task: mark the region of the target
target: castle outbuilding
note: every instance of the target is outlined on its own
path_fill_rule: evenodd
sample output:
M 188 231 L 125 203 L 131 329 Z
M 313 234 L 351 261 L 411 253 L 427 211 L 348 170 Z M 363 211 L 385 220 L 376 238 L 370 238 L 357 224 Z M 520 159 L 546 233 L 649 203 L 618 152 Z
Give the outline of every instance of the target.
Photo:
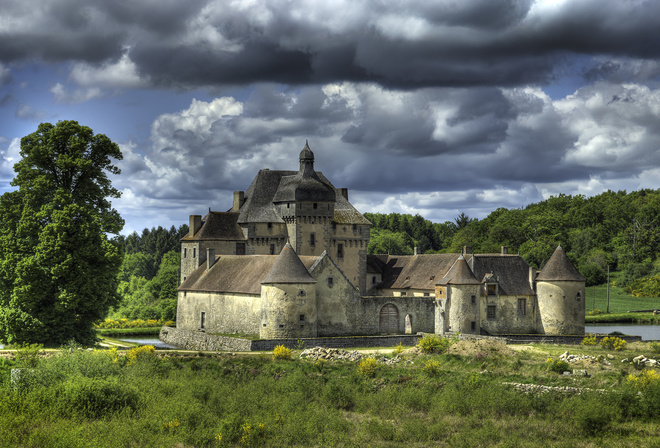
M 177 329 L 212 333 L 257 335 L 262 339 L 417 333 L 513 334 L 584 335 L 584 309 L 585 281 L 559 246 L 539 274 L 518 255 L 508 254 L 505 247 L 500 254 L 471 254 L 467 249 L 461 254 L 367 255 L 371 223 L 349 203 L 347 189 L 334 187 L 328 179 L 314 168 L 314 155 L 307 142 L 299 155 L 299 171 L 260 170 L 247 190 L 234 192 L 233 207 L 227 212 L 210 211 L 206 216 L 190 215 L 189 232 L 181 241 L 181 284 L 178 289 Z

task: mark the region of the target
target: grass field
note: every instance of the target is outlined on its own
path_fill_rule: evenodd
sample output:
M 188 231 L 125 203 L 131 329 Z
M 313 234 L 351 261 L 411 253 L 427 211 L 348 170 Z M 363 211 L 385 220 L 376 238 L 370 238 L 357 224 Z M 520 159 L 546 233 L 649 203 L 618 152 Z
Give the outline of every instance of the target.
M 610 286 L 609 296 L 610 298 L 609 311 L 612 313 L 624 313 L 631 310 L 647 310 L 660 309 L 660 298 L 641 298 L 635 297 L 625 291 L 625 289 L 616 286 Z M 607 285 L 600 285 L 593 287 L 587 287 L 585 293 L 585 303 L 586 311 L 589 312 L 594 308 L 594 294 L 595 296 L 595 309 L 605 312 L 607 309 Z
M 7 447 L 245 447 L 508 447 L 625 447 L 656 446 L 660 428 L 660 375 L 643 373 L 622 360 L 653 352 L 651 344 L 633 343 L 607 361 L 607 351 L 597 346 L 530 345 L 518 351 L 489 340 L 483 345 L 460 340 L 443 355 L 404 354 L 395 362 L 386 365 L 381 354 L 366 369 L 361 362 L 300 360 L 274 360 L 269 356 L 186 356 L 159 354 L 143 348 L 126 352 L 65 350 L 45 358 L 29 353 L 17 360 L 0 356 L 0 447 Z M 509 382 L 564 388 L 579 387 L 582 393 L 563 393 L 555 390 L 545 393 L 516 392 Z M 565 351 L 602 357 L 561 367 L 558 356 Z M 590 375 L 561 375 L 562 370 L 587 370 Z M 11 368 L 30 368 L 11 382 Z

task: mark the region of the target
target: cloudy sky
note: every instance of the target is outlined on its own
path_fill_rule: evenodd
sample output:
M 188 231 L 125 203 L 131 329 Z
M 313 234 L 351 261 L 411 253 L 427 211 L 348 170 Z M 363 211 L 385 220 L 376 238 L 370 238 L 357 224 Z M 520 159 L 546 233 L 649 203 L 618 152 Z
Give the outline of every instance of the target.
M 232 190 L 246 190 L 259 168 L 298 169 L 297 156 L 308 138 L 317 166 L 337 187 L 349 187 L 351 201 L 363 212 L 417 213 L 436 222 L 451 220 L 461 212 L 481 219 L 498 207 L 517 208 L 561 193 L 591 196 L 606 190 L 660 188 L 660 2 L 651 0 L 471 0 L 345 1 L 233 0 L 0 0 L 0 192 L 9 191 L 22 136 L 35 131 L 39 123 L 73 119 L 109 137 L 123 148 L 122 174 L 113 180 L 124 196 L 113 203 L 126 220 L 125 233 L 148 227 L 186 224 L 188 214 L 230 208 Z

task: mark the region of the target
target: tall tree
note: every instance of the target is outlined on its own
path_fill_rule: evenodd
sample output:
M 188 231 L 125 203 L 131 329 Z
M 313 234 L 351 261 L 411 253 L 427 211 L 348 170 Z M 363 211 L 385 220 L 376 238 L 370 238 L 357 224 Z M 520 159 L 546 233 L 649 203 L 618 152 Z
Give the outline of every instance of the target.
M 19 189 L 0 196 L 0 340 L 10 343 L 37 342 L 63 343 L 72 340 L 82 343 L 94 342 L 93 324 L 102 319 L 117 299 L 117 275 L 121 262 L 119 243 L 107 236 L 120 233 L 124 221 L 111 206 L 110 199 L 120 197 L 120 192 L 112 186 L 108 174 L 119 174 L 120 170 L 111 161 L 123 158 L 119 148 L 104 135 L 98 134 L 74 121 L 61 121 L 56 124 L 42 123 L 36 131 L 21 140 L 21 160 L 14 167 L 16 175 L 11 184 Z

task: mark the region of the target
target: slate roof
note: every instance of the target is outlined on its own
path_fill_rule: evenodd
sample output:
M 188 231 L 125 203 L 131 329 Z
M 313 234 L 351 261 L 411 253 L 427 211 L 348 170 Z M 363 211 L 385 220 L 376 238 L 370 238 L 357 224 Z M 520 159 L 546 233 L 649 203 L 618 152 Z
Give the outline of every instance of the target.
M 433 290 L 437 281 L 441 279 L 458 258 L 459 254 L 420 254 L 422 255 L 402 256 L 381 256 L 368 255 L 368 261 L 374 270 L 379 267 L 382 269 L 383 281 L 381 288 L 400 289 L 420 289 Z
M 579 272 L 571 262 L 564 251 L 561 246 L 558 246 L 544 267 L 538 274 L 536 278 L 537 281 L 585 281 L 585 279 Z
M 267 276 L 261 283 L 316 283 L 316 281 L 310 274 L 307 267 L 304 265 L 292 247 L 290 243 L 287 242 Z
M 216 261 L 210 270 L 206 270 L 206 262 L 200 266 L 179 286 L 178 291 L 216 292 L 221 293 L 240 293 L 257 295 L 261 294 L 261 284 L 266 278 L 278 259 L 279 255 L 222 255 L 216 257 Z M 308 271 L 320 257 L 312 256 L 300 256 L 299 259 Z
M 204 240 L 236 240 L 245 241 L 246 239 L 241 228 L 238 224 L 238 220 L 239 214 L 230 212 L 215 212 L 211 211 L 204 217 L 200 228 L 195 235 L 191 236 L 187 235 L 181 241 Z
M 445 276 L 436 283 L 442 285 L 452 284 L 455 285 L 480 285 L 481 283 L 474 275 L 464 257 L 461 254 Z
M 500 295 L 536 295 L 529 282 L 529 266 L 520 255 L 482 254 L 471 254 L 467 260 L 474 275 L 478 279 L 484 279 L 486 275 L 491 273 L 500 278 L 498 287 Z

